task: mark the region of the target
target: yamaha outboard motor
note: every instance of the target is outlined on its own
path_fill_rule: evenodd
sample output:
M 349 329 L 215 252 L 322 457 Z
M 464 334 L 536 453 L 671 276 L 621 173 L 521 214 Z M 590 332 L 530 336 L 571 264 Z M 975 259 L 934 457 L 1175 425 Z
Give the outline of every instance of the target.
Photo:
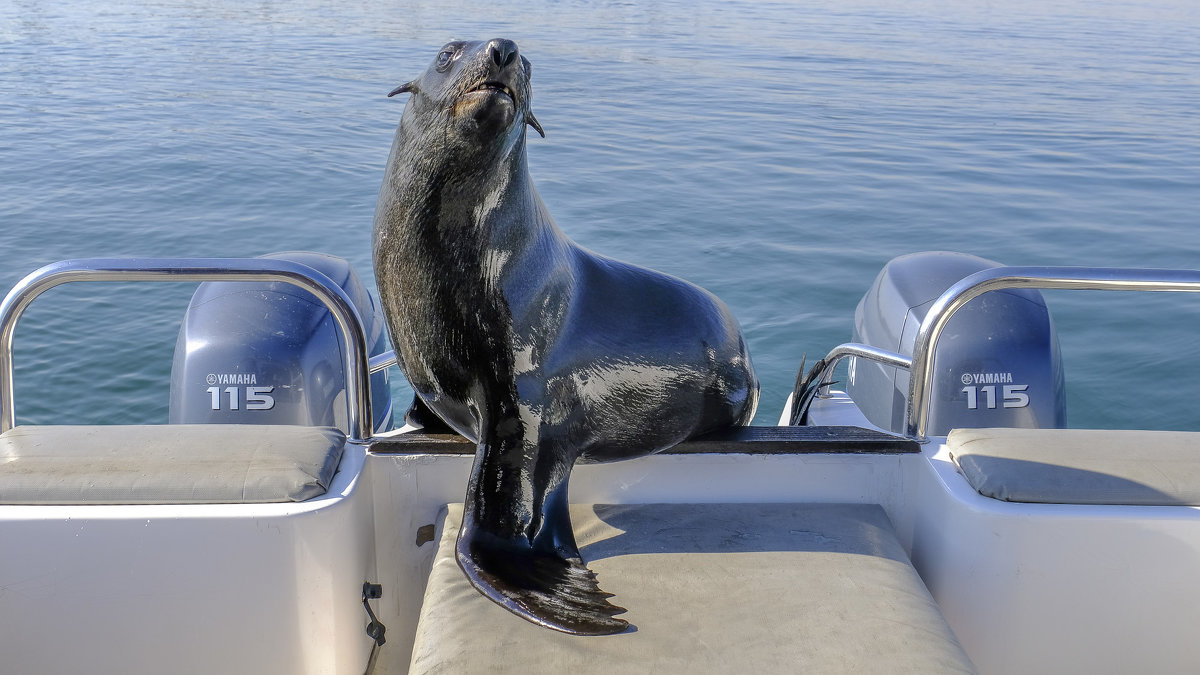
M 335 426 L 347 432 L 346 382 L 343 361 L 342 337 L 326 307 L 311 293 L 284 282 L 205 282 L 196 289 L 180 329 L 173 362 L 169 411 L 169 423 L 221 423 Z M 381 310 L 345 259 L 312 252 L 287 252 L 263 256 L 305 264 L 325 275 L 345 291 L 361 317 L 371 356 L 390 349 Z M 386 370 L 370 376 L 374 431 L 391 429 L 391 397 Z
M 954 428 L 1009 427 L 1063 427 L 1065 423 L 1065 388 L 1059 345 L 1050 314 L 1039 291 L 1021 289 L 992 291 L 975 298 L 953 316 L 937 344 L 933 364 L 934 380 L 930 398 L 928 434 L 944 435 Z M 856 308 L 853 341 L 911 356 L 917 331 L 934 301 L 953 284 L 978 271 L 1003 265 L 965 253 L 927 252 L 897 257 L 887 264 Z M 851 360 L 847 392 L 870 422 L 881 428 L 904 433 L 909 372 L 858 358 Z

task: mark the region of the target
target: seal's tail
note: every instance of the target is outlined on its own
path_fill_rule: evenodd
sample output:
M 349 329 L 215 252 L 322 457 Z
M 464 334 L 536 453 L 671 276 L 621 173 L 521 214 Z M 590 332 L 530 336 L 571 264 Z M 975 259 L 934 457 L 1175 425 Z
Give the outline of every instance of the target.
M 613 595 L 600 589 L 594 572 L 587 568 L 580 558 L 563 558 L 551 551 L 539 550 L 480 532 L 471 524 L 469 514 L 464 514 L 464 523 L 459 535 L 456 553 L 457 561 L 470 581 L 483 595 L 517 615 L 536 624 L 570 634 L 585 635 L 606 635 L 624 632 L 629 628 L 628 622 L 614 616 L 627 611 L 607 601 Z

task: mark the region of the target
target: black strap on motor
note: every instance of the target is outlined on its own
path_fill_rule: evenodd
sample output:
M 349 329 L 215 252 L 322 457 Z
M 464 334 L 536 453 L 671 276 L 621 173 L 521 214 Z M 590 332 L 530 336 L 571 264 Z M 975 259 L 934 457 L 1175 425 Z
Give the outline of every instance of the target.
M 365 582 L 363 586 L 362 597 L 362 603 L 368 615 L 370 620 L 366 627 L 366 634 L 375 641 L 368 662 L 364 675 L 371 675 L 375 669 L 380 649 L 386 643 L 386 626 L 379 621 L 369 605 L 368 601 L 372 599 L 378 599 L 382 597 L 382 585 Z

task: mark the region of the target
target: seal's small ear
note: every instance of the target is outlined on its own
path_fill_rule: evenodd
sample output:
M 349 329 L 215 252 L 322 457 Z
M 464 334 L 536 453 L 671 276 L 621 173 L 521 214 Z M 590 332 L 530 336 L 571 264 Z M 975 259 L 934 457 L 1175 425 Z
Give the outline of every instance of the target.
M 405 93 L 415 91 L 415 82 L 408 82 L 398 87 L 390 92 L 387 96 L 391 97 L 401 93 Z
M 528 112 L 526 116 L 525 120 L 528 125 L 533 127 L 540 134 L 542 138 L 547 137 L 543 129 L 532 113 L 533 112 Z

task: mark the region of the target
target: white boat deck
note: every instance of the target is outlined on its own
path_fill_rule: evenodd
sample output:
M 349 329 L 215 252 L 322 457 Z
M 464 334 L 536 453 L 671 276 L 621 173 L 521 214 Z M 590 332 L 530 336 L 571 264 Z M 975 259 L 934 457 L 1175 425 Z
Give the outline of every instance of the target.
M 363 582 L 381 583 L 384 595 L 370 604 L 387 629 L 376 672 L 401 673 L 408 669 L 435 552 L 438 521 L 446 506 L 460 501 L 473 457 L 433 441 L 426 445 L 380 441 L 372 453 L 351 443 L 328 494 L 297 504 L 81 505 L 0 505 L 0 534 L 7 546 L 0 565 L 0 648 L 14 672 L 162 672 L 226 672 L 363 673 L 371 648 L 361 596 Z M 919 452 L 673 453 L 605 465 L 579 465 L 572 478 L 572 502 L 582 504 L 718 503 L 851 504 L 878 505 L 969 658 L 982 673 L 1192 671 L 1200 669 L 1200 651 L 1192 647 L 1191 629 L 1200 623 L 1200 587 L 1193 581 L 1200 564 L 1200 511 L 1190 506 L 1015 504 L 979 495 L 956 468 L 944 443 L 930 442 Z M 634 610 L 638 598 L 614 598 Z M 496 620 L 524 622 L 505 613 Z

